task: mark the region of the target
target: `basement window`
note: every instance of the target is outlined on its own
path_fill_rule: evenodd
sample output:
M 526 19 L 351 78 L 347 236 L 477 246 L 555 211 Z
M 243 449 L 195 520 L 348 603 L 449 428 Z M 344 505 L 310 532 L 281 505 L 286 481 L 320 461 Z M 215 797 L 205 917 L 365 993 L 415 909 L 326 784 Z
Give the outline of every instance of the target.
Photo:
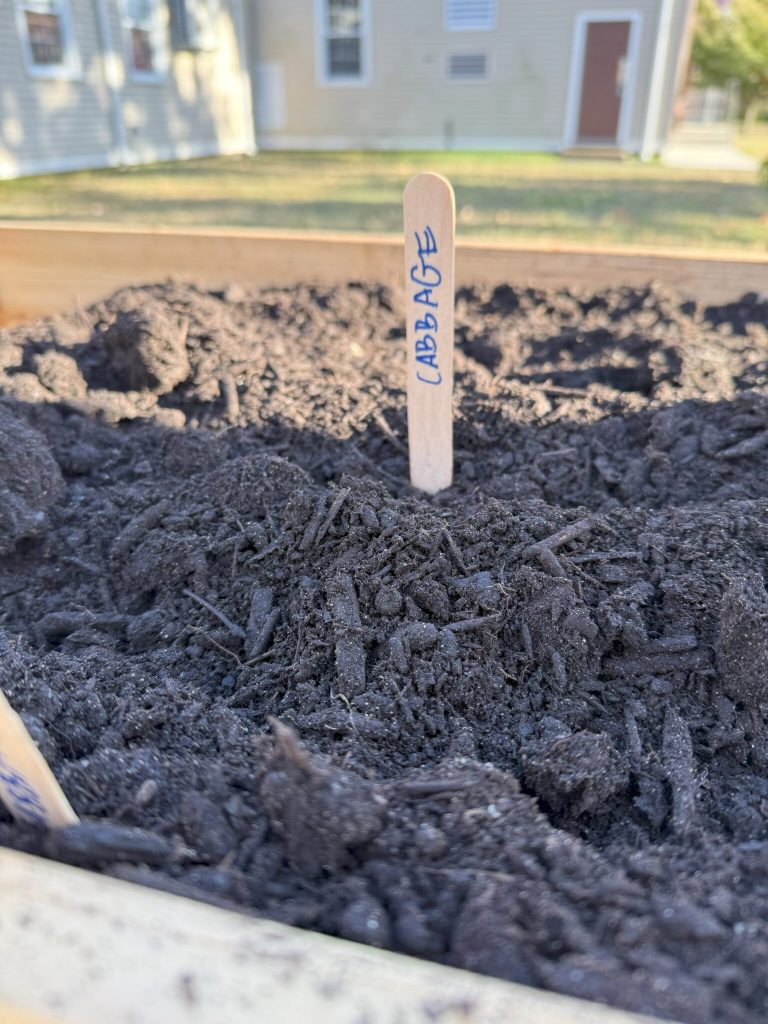
M 448 78 L 452 81 L 476 82 L 487 81 L 489 77 L 489 65 L 487 53 L 454 53 L 449 55 L 448 62 Z
M 319 56 L 320 78 L 324 84 L 365 84 L 368 77 L 368 62 L 369 0 L 317 0 L 319 21 Z
M 74 33 L 70 0 L 16 0 L 16 20 L 26 68 L 31 76 L 42 78 L 76 78 L 81 76 L 81 65 Z
M 165 20 L 159 0 L 123 0 L 122 4 L 124 37 L 126 42 L 127 64 L 131 78 L 137 81 L 155 82 L 163 80 L 167 76 L 169 62 Z
M 445 26 L 448 31 L 492 31 L 496 26 L 496 0 L 444 0 L 444 14 Z

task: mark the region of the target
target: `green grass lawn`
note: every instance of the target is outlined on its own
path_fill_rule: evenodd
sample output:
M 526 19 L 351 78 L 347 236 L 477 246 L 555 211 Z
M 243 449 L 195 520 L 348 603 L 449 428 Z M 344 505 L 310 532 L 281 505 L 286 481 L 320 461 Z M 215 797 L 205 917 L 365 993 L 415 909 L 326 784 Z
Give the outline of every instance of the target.
M 492 153 L 265 153 L 252 158 L 216 158 L 127 169 L 73 173 L 0 182 L 0 219 L 122 222 L 137 225 L 249 227 L 394 232 L 401 231 L 401 192 L 410 175 L 428 167 L 450 176 L 456 189 L 459 232 L 464 237 L 494 240 L 523 239 L 565 243 L 611 243 L 674 246 L 768 249 L 768 191 L 752 173 L 676 170 L 632 160 L 621 162 L 567 159 L 555 155 Z

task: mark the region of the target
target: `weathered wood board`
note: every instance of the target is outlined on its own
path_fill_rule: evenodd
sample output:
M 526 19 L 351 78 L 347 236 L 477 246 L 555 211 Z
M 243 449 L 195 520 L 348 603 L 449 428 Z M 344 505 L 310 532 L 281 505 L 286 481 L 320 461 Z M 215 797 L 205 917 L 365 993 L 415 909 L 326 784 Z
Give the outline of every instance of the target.
M 231 280 L 258 286 L 289 285 L 302 282 L 332 285 L 354 280 L 378 280 L 402 288 L 403 239 L 355 234 L 296 233 L 249 230 L 191 230 L 0 222 L 0 324 L 67 310 L 90 303 L 121 286 L 160 280 L 173 275 L 196 279 L 213 288 Z M 548 287 L 574 286 L 591 289 L 624 284 L 642 285 L 654 279 L 674 287 L 687 296 L 711 302 L 729 301 L 750 290 L 768 294 L 768 254 L 713 252 L 692 254 L 690 250 L 653 251 L 627 248 L 582 249 L 531 244 L 489 244 L 464 241 L 457 246 L 456 285 L 514 283 Z
M 0 850 L 0 931 L 3 963 L 0 972 L 0 1024 L 65 1021 L 69 1024 L 252 1024 L 256 1021 L 272 1024 L 393 1024 L 430 1024 L 555 1024 L 651 1024 L 649 1019 L 495 980 L 253 918 L 7 850 Z

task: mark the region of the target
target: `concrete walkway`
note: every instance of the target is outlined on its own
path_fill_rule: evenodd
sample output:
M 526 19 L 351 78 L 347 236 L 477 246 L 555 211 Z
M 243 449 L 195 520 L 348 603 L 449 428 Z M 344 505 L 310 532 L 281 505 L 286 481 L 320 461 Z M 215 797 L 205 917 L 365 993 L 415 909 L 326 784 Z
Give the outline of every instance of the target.
M 661 163 L 669 167 L 697 170 L 749 171 L 756 172 L 759 165 L 757 160 L 742 152 L 732 144 L 733 128 L 730 124 L 687 124 L 683 123 L 673 131 L 668 142 L 661 153 Z

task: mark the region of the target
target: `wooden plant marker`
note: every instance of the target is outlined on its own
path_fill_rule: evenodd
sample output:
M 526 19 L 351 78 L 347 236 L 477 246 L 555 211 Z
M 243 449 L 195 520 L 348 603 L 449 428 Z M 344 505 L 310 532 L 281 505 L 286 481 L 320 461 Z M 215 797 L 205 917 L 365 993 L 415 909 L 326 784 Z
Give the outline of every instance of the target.
M 407 369 L 407 393 L 410 478 L 413 486 L 429 494 L 435 494 L 451 485 L 453 473 L 453 392 L 455 203 L 453 189 L 446 179 L 434 173 L 422 173 L 411 179 L 404 192 L 404 218 L 408 364 Z
M 4 694 L 0 690 L 0 798 L 14 817 L 18 820 L 32 823 L 45 828 L 58 828 L 77 823 L 78 819 L 45 760 L 27 730 L 21 718 L 12 708 Z

